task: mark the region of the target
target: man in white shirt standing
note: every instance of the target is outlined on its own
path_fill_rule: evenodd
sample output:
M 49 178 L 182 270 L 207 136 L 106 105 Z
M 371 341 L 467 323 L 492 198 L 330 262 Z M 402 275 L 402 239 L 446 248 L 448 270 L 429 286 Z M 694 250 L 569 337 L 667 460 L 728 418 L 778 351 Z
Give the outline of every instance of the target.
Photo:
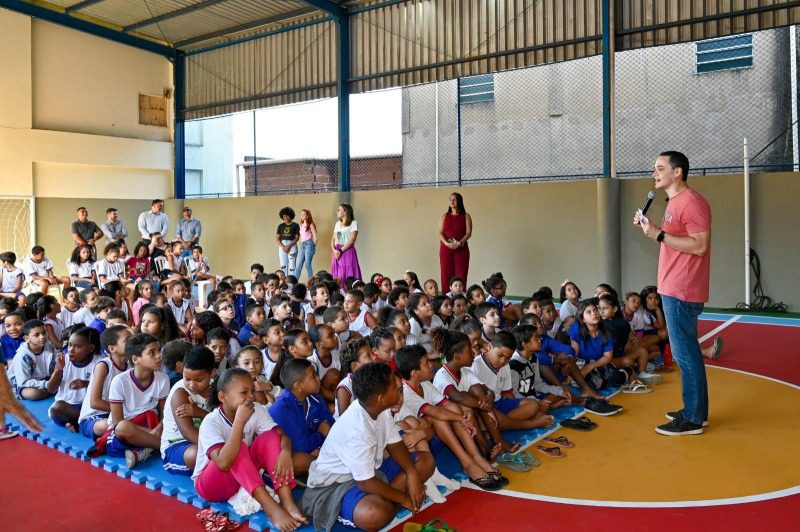
M 163 200 L 159 199 L 154 199 L 151 204 L 151 210 L 142 212 L 139 216 L 137 225 L 143 240 L 149 242 L 151 233 L 160 233 L 165 241 L 168 230 L 169 220 L 167 215 L 163 212 L 164 204 Z
M 198 243 L 202 232 L 202 226 L 200 221 L 193 218 L 191 208 L 184 207 L 182 213 L 182 219 L 177 222 L 176 229 L 176 239 L 180 241 L 183 247 L 182 258 L 191 255 L 191 248 Z
M 108 243 L 123 241 L 128 237 L 128 230 L 124 222 L 118 218 L 118 209 L 111 207 L 106 210 L 107 219 L 100 227 L 100 228 L 106 238 Z

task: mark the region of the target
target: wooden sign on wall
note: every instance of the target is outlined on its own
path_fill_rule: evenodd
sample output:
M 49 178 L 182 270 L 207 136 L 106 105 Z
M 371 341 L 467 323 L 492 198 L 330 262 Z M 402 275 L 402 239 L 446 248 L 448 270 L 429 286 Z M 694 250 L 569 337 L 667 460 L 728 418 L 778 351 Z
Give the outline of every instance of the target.
M 167 98 L 151 95 L 139 94 L 139 123 L 142 125 L 149 125 L 163 127 L 167 127 Z

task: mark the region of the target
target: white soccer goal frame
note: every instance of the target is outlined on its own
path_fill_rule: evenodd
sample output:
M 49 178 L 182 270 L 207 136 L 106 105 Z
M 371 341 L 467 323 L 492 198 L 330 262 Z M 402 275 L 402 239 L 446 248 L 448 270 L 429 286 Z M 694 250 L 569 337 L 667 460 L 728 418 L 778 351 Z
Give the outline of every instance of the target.
M 0 195 L 0 201 L 5 200 L 24 200 L 28 202 L 29 210 L 29 238 L 24 250 L 19 254 L 19 250 L 15 250 L 18 255 L 18 261 L 30 254 L 30 249 L 35 245 L 36 239 L 36 204 L 34 196 L 24 196 Z

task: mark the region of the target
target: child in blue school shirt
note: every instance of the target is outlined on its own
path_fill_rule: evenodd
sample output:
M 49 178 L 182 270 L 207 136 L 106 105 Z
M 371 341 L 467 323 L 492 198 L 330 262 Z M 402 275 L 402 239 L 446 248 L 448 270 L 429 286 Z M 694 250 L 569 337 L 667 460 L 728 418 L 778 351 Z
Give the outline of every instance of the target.
M 280 377 L 284 390 L 269 409 L 270 415 L 292 442 L 292 455 L 295 474 L 306 474 L 312 462 L 317 458 L 320 449 L 334 421 L 323 398 L 319 395 L 320 387 L 320 380 L 312 363 L 306 359 L 289 359 L 281 369 Z

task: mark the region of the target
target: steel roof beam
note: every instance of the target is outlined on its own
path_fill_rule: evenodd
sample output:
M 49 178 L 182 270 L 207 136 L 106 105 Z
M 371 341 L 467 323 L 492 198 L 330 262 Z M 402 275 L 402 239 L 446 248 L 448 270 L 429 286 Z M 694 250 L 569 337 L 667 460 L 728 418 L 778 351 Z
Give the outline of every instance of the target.
M 346 17 L 348 13 L 346 9 L 330 0 L 299 0 L 304 3 L 308 4 L 335 17 Z
M 123 27 L 123 31 L 128 32 L 143 27 L 155 24 L 167 20 L 207 8 L 226 1 L 227 0 L 204 0 L 195 4 L 188 6 L 157 16 L 152 17 Z
M 103 2 L 105 0 L 86 0 L 65 8 L 65 12 L 69 14 L 89 7 L 96 4 Z

